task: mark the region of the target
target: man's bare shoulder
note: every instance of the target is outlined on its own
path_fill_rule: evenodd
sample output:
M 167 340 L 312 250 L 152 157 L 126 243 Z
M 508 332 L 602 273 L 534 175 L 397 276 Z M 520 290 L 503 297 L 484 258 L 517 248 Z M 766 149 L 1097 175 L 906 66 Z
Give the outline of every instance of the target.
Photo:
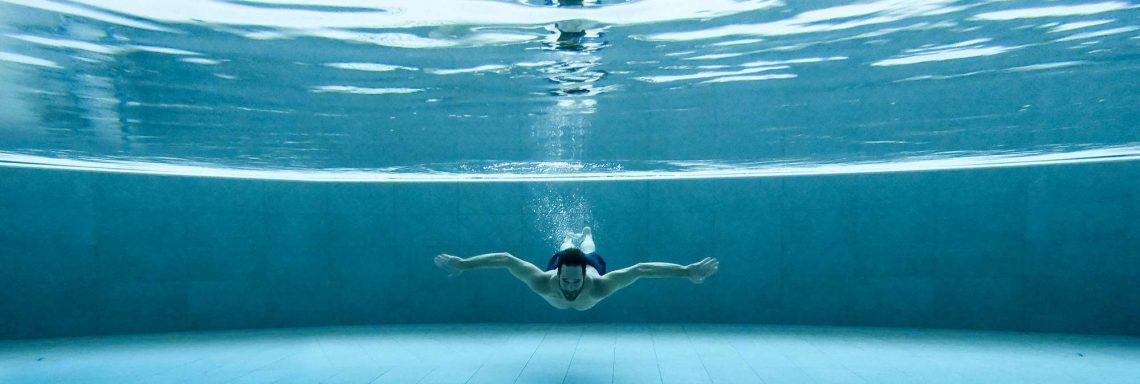
M 541 277 L 541 284 L 535 284 L 532 288 L 537 294 L 545 295 L 553 293 L 556 289 L 558 283 L 555 271 L 543 271 Z
M 636 266 L 629 267 L 609 272 L 594 279 L 594 283 L 591 290 L 595 297 L 605 297 L 617 290 L 629 284 L 629 280 L 634 276 L 632 272 Z

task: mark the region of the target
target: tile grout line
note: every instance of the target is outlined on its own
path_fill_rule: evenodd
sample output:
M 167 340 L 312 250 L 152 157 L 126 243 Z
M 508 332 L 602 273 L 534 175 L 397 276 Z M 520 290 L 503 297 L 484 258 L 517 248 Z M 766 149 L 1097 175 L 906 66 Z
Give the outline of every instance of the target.
M 728 344 L 731 349 L 735 352 L 741 360 L 745 362 L 745 363 L 761 383 L 767 383 L 759 374 L 759 373 L 751 363 L 752 362 L 748 361 L 733 342 L 729 341 Z
M 434 372 L 440 368 L 440 366 L 439 365 L 435 365 L 430 371 L 418 380 L 417 379 L 416 384 L 420 384 L 421 383 Z
M 616 346 L 617 334 L 616 330 L 610 329 L 611 337 L 612 335 L 611 342 L 611 379 L 610 384 L 614 383 L 615 378 L 616 374 Z
M 472 372 L 464 382 L 464 384 L 466 384 L 470 382 L 472 378 L 474 378 L 477 373 L 478 373 L 486 364 L 485 360 L 474 372 Z
M 655 357 L 655 362 L 657 367 L 658 373 L 658 382 L 663 384 L 664 379 L 661 371 L 659 355 L 657 353 L 657 349 L 655 337 L 655 333 L 651 330 L 649 330 L 651 339 L 651 344 L 652 344 Z
M 371 384 L 375 382 L 388 373 L 395 369 L 395 367 L 394 366 L 389 368 L 375 377 L 367 383 Z
M 573 353 L 562 378 L 561 383 L 565 383 L 565 381 L 568 376 L 569 370 L 574 360 L 581 345 L 581 340 L 583 332 L 579 328 L 579 336 L 575 348 L 574 353 Z
M 704 362 L 704 360 L 700 355 L 692 341 L 692 337 L 689 333 L 688 325 L 682 325 L 682 330 L 685 332 L 686 338 L 690 346 L 690 348 L 698 358 L 698 362 L 700 362 L 708 380 L 711 384 L 713 382 L 711 373 L 710 375 L 707 368 Z
M 546 338 L 549 334 L 550 328 L 549 330 L 549 326 L 544 333 L 543 337 L 533 350 L 527 361 L 517 375 L 513 382 L 513 383 L 517 383 L 522 374 L 533 358 L 533 357 L 544 342 Z

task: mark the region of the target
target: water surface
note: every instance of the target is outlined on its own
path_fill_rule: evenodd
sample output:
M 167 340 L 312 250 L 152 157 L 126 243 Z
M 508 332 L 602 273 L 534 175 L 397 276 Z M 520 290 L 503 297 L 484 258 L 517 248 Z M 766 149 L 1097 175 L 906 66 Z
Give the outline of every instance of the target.
M 137 1 L 107 0 L 0 0 L 0 165 L 9 166 L 274 179 L 368 181 L 521 181 L 709 178 L 948 169 L 1136 159 L 1140 155 L 1139 106 L 1140 102 L 1140 10 L 1131 2 L 1011 1 L 681 1 L 669 0 L 557 2 L 526 1 L 200 0 Z

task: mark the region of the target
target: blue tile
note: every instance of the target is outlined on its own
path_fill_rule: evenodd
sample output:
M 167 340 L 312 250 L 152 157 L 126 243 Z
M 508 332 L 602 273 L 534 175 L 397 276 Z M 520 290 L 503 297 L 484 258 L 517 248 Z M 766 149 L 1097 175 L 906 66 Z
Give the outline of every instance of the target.
M 273 252 L 289 250 L 312 252 L 317 252 L 329 244 L 330 219 L 334 218 L 326 215 L 306 214 L 274 213 L 266 213 L 262 218 L 264 225 L 264 245 L 268 251 Z
M 67 212 L 89 210 L 94 205 L 97 191 L 92 185 L 92 178 L 83 173 L 76 172 L 5 168 L 0 171 L 0 208 L 25 209 L 39 211 L 56 211 Z
M 454 232 L 460 225 L 460 217 L 454 214 L 446 214 L 410 211 L 396 211 L 390 219 L 393 224 L 392 235 L 401 242 L 419 244 L 437 243 L 451 239 L 456 244 L 459 240 L 454 236 Z
M 111 246 L 97 246 L 93 257 L 98 261 L 98 269 L 90 272 L 102 280 L 109 282 L 144 282 L 184 281 L 196 275 L 196 263 L 194 258 L 183 249 L 151 244 Z
M 716 257 L 720 264 L 716 273 L 704 281 L 703 285 L 694 287 L 719 292 L 734 291 L 735 299 L 756 305 L 770 305 L 778 303 L 784 274 L 784 265 L 786 261 L 780 253 L 767 254 L 746 247 L 742 249 L 715 248 L 716 252 L 710 255 Z M 788 267 L 789 271 L 795 268 Z
M 854 294 L 852 310 L 861 323 L 891 326 L 923 326 L 930 323 L 935 294 L 934 280 L 927 277 L 881 277 L 879 278 L 861 278 L 854 281 L 852 287 Z
M 866 242 L 886 242 L 890 243 L 911 242 L 930 242 L 938 239 L 937 226 L 940 216 L 936 208 L 925 206 L 895 206 L 879 208 L 860 208 L 854 211 L 851 222 L 854 232 L 854 239 Z
M 903 172 L 884 174 L 861 174 L 851 176 L 857 180 L 858 186 L 851 188 L 855 205 L 869 209 L 890 209 L 903 206 L 915 206 L 937 202 L 938 196 L 946 184 L 952 184 L 960 180 L 959 174 L 943 172 Z
M 511 363 L 490 362 L 484 364 L 468 379 L 467 383 L 498 383 L 513 382 L 518 377 L 519 373 L 525 364 L 525 362 Z
M 861 187 L 858 175 L 831 175 L 827 176 L 808 176 L 786 177 L 783 182 L 784 202 L 785 211 L 791 213 L 806 210 L 829 211 L 843 211 L 848 210 L 855 206 L 856 201 L 853 192 Z
M 952 238 L 959 238 L 963 237 L 989 239 L 996 238 L 1023 238 L 1026 228 L 1026 219 L 1025 204 L 990 205 L 965 204 L 949 206 L 928 213 L 937 218 L 935 223 L 938 234 L 943 237 Z
M 24 283 L 4 288 L 0 305 L 0 312 L 6 320 L 0 328 L 0 334 L 5 338 L 36 338 L 78 336 L 100 333 L 101 329 L 94 329 L 97 323 L 87 317 L 101 309 L 97 294 L 99 285 L 93 282 L 71 282 L 50 282 Z
M 449 183 L 426 183 L 412 184 L 396 184 L 392 190 L 393 196 L 393 204 L 394 214 L 430 211 L 430 212 L 454 215 L 458 214 L 462 196 L 460 192 L 464 186 L 459 184 Z
M 1064 206 L 1075 203 L 1098 204 L 1119 204 L 1133 197 L 1137 188 L 1136 184 L 1137 166 L 1129 163 L 1102 163 L 1098 164 L 1068 165 L 1037 167 L 1034 171 L 1028 194 L 1031 204 L 1040 205 Z
M 766 383 L 778 384 L 781 383 L 797 383 L 814 382 L 814 379 L 803 369 L 792 367 L 771 367 L 769 368 L 758 369 L 757 375 Z
M 331 261 L 325 250 L 315 252 L 311 250 L 282 248 L 265 254 L 264 265 L 264 275 L 266 279 L 274 281 L 294 281 L 300 283 L 312 283 L 327 279 L 331 276 Z
M 699 228 L 693 231 L 702 235 L 712 230 L 712 238 L 714 248 L 722 247 L 731 248 L 753 248 L 755 253 L 766 254 L 772 254 L 779 253 L 783 242 L 787 238 L 796 238 L 799 234 L 791 233 L 786 233 L 784 222 L 785 218 L 779 210 L 741 210 L 723 213 L 712 217 L 711 226 L 708 221 L 696 222 Z
M 1129 321 L 1123 317 L 1122 304 L 1119 289 L 1123 277 L 1101 278 L 1094 282 L 1085 277 L 1066 275 L 1058 276 L 1042 276 L 1026 277 L 1025 282 L 1027 295 L 1025 300 L 1026 328 L 1033 331 L 1060 332 L 1083 332 L 1106 333 L 1114 329 L 1121 329 Z
M 149 210 L 169 212 L 182 210 L 185 206 L 185 191 L 174 186 L 173 177 L 166 176 L 104 174 L 97 177 L 91 177 L 92 191 L 95 201 L 100 208 L 118 210 Z
M 64 210 L 58 211 L 41 209 L 19 208 L 0 208 L 0 235 L 0 241 L 12 243 L 34 245 L 48 242 L 75 245 L 92 245 L 96 241 L 98 228 L 96 222 L 96 214 L 91 210 Z
M 1006 207 L 1006 209 L 1016 209 L 1025 205 L 1027 197 L 1027 191 L 1033 178 L 1033 171 L 1029 169 L 1018 168 L 994 169 L 962 170 L 942 172 L 943 176 L 942 182 L 935 184 L 938 188 L 938 192 L 932 197 L 938 203 L 947 207 L 946 212 L 953 212 L 949 207 L 963 205 Z
M 1095 276 L 1125 276 L 1135 272 L 1130 266 L 1135 266 L 1136 253 L 1129 250 L 1129 243 L 1127 239 L 1113 238 L 1081 240 L 1059 237 L 1049 239 L 1026 241 L 1025 246 L 1024 272 L 1029 275 L 1066 275 L 1086 281 L 1095 281 Z
M 819 383 L 868 383 L 868 381 L 860 377 L 847 369 L 838 367 L 834 368 L 820 368 L 812 369 L 807 372 L 808 376 L 812 378 L 814 382 Z
M 478 364 L 458 361 L 456 362 L 448 362 L 443 365 L 433 370 L 418 383 L 423 384 L 437 384 L 460 383 L 466 383 L 481 366 Z
M 855 253 L 852 263 L 852 274 L 868 277 L 899 276 L 931 276 L 936 273 L 938 253 L 931 251 L 931 241 L 891 241 L 884 239 L 873 238 L 862 239 L 854 244 Z
M 853 209 L 824 210 L 816 209 L 812 210 L 802 209 L 785 210 L 782 217 L 784 241 L 788 243 L 816 242 L 826 244 L 831 244 L 848 242 L 855 239 L 858 234 L 856 230 L 857 218 Z
M 458 213 L 468 215 L 483 215 L 487 214 L 510 215 L 523 215 L 527 210 L 526 203 L 529 197 L 528 186 L 522 183 L 472 183 L 456 185 L 454 192 L 459 200 Z
M 784 201 L 786 197 L 785 182 L 788 178 L 778 177 L 764 177 L 760 178 L 752 178 L 713 180 L 705 181 L 701 186 L 706 189 L 714 192 L 712 200 L 723 203 L 722 208 L 727 208 L 730 213 L 737 207 L 752 207 L 756 209 L 778 209 L 784 206 Z
M 262 279 L 267 264 L 266 259 L 278 256 L 259 249 L 255 250 L 232 247 L 222 246 L 214 245 L 191 246 L 169 253 L 186 259 L 175 264 L 187 268 L 187 278 L 193 280 L 208 280 L 212 281 L 225 280 L 241 280 Z
M 335 214 L 353 214 L 385 216 L 390 214 L 394 204 L 395 196 L 395 190 L 398 186 L 388 183 L 342 183 L 328 186 L 321 190 L 328 194 L 327 201 L 328 212 Z
M 394 384 L 403 383 L 415 383 L 420 381 L 431 372 L 430 366 L 398 366 L 386 372 L 371 382 L 373 383 L 390 383 Z
M 662 378 L 654 349 L 652 335 L 646 330 L 638 327 L 631 329 L 626 329 L 621 336 L 615 342 L 615 349 L 613 383 L 632 382 L 661 382 Z
M 270 202 L 290 188 L 293 184 L 282 182 L 271 182 L 255 180 L 237 180 L 202 177 L 181 177 L 168 179 L 169 189 L 183 201 L 182 209 L 187 212 L 215 211 L 228 212 L 240 212 L 244 213 L 265 211 L 271 207 Z
M 1059 208 L 1050 204 L 1032 204 L 1027 209 L 1026 240 L 1033 240 L 1054 239 L 1058 238 L 1069 239 L 1091 239 L 1122 238 L 1126 236 L 1133 218 L 1130 211 L 1121 203 L 1094 203 L 1070 202 Z
M 784 322 L 813 324 L 842 324 L 850 322 L 850 311 L 854 296 L 851 277 L 837 276 L 829 277 L 813 274 L 794 275 L 786 274 L 783 281 L 783 287 L 784 291 L 781 316 L 785 316 Z
M 562 382 L 566 376 L 568 369 L 581 335 L 581 329 L 570 328 L 565 331 L 556 331 L 548 332 L 531 355 L 516 380 L 520 382 Z
M 265 215 L 257 213 L 230 213 L 211 211 L 206 211 L 187 216 L 184 223 L 185 227 L 185 241 L 190 244 L 198 246 L 228 247 L 252 251 L 264 245 L 265 240 L 266 225 L 264 221 Z
M 327 220 L 329 244 L 336 247 L 363 248 L 376 248 L 389 247 L 400 242 L 394 234 L 398 229 L 399 223 L 392 222 L 390 214 L 383 214 L 367 212 L 355 212 L 353 213 L 343 213 L 331 214 L 324 216 Z
M 563 382 L 570 383 L 585 383 L 610 382 L 613 376 L 615 354 L 615 334 L 608 328 L 586 326 L 579 340 Z
M 35 244 L 8 243 L 0 246 L 0 255 L 5 265 L 0 274 L 0 285 L 17 285 L 27 283 L 51 283 L 77 281 L 97 281 L 103 278 L 99 273 L 101 266 L 96 254 L 96 246 L 74 245 L 62 242 L 42 242 Z
M 615 216 L 635 217 L 647 209 L 654 202 L 648 192 L 653 182 L 645 181 L 623 181 L 621 182 L 607 182 L 585 183 L 569 191 L 579 191 L 589 205 L 595 216 L 600 219 Z M 567 191 L 568 187 L 557 184 L 537 184 L 530 187 L 531 198 L 540 203 L 545 196 L 555 196 L 561 192 Z
M 686 331 L 694 350 L 698 355 L 702 364 L 710 379 L 714 383 L 760 383 L 764 382 L 757 376 L 755 369 L 743 358 L 741 353 L 731 343 L 735 340 L 742 338 L 743 334 L 735 332 L 725 332 L 718 329 L 710 331 L 702 327 L 686 326 Z
M 999 329 L 1022 329 L 1025 320 L 1023 310 L 1026 306 L 1027 289 L 1021 277 L 972 277 L 968 278 L 935 279 L 933 303 L 935 316 L 934 325 L 940 327 L 963 328 L 984 328 L 995 327 Z
M 655 183 L 646 184 L 644 196 L 652 210 L 665 215 L 697 214 L 703 211 L 715 210 L 725 202 L 718 190 L 708 188 L 710 182 L 703 180 L 668 180 Z
M 149 382 L 153 381 L 236 382 L 335 382 L 531 382 L 520 375 L 531 360 L 536 377 L 562 379 L 555 364 L 541 367 L 533 358 L 549 332 L 557 338 L 548 348 L 573 342 L 574 326 L 465 325 L 407 326 L 264 330 L 205 334 L 185 334 L 75 339 L 65 342 L 70 348 L 59 348 L 59 341 L 32 340 L 2 343 L 6 357 L 0 357 L 0 377 L 14 382 Z M 1138 373 L 1129 365 L 1135 343 L 1126 337 L 1043 336 L 1030 334 L 803 327 L 744 327 L 720 328 L 634 325 L 602 326 L 588 334 L 613 336 L 613 382 L 857 382 L 958 382 L 962 381 L 1065 382 L 1080 378 L 1109 382 L 1133 382 Z M 589 377 L 591 382 L 611 382 L 602 366 L 590 365 L 590 376 L 565 376 L 565 381 Z M 1009 350 L 1034 353 L 1008 354 Z M 555 363 L 561 359 L 538 359 Z
M 1136 292 L 1140 292 L 1140 278 L 1125 278 L 1117 282 L 1118 286 L 1114 287 L 1119 297 L 1123 298 L 1123 304 L 1118 312 L 1121 317 L 1128 319 L 1135 319 L 1140 318 L 1140 301 L 1127 299 L 1134 296 Z M 1140 323 L 1133 321 L 1127 321 L 1122 329 L 1117 329 L 1111 330 L 1115 333 L 1118 332 L 1124 334 L 1140 334 Z
M 147 210 L 123 209 L 115 209 L 100 207 L 97 213 L 97 221 L 95 229 L 95 242 L 101 246 L 118 246 L 168 244 L 179 244 L 184 241 L 186 232 L 186 216 L 176 212 Z
M 856 260 L 860 256 L 851 243 L 803 240 L 784 242 L 781 273 L 785 276 L 814 277 L 832 277 L 849 276 L 858 272 L 857 266 L 861 261 Z
M 952 246 L 943 246 L 933 245 L 926 247 L 914 255 L 923 258 L 933 266 L 934 275 L 943 277 L 1016 276 L 1021 275 L 1026 269 L 1026 265 L 1030 262 L 1024 243 L 1018 238 L 1012 238 L 994 239 L 982 238 L 959 241 Z
M 190 319 L 190 326 L 199 329 L 219 329 L 250 328 L 264 326 L 267 322 L 265 316 L 267 308 L 265 300 L 265 292 L 258 281 L 198 281 L 189 283 L 188 292 L 187 312 Z
M 338 301 L 333 297 L 331 289 L 333 283 L 327 279 L 311 278 L 301 280 L 268 280 L 264 288 L 266 294 L 265 303 L 265 309 L 266 325 L 270 327 L 279 327 L 314 326 L 337 322 L 342 312 Z
M 452 243 L 463 244 L 463 247 L 474 253 L 486 253 L 504 251 L 518 248 L 532 231 L 524 216 L 508 214 L 483 214 L 481 215 L 461 215 L 455 218 L 456 222 L 455 226 L 442 228 L 438 232 Z M 600 243 L 604 237 L 600 237 L 596 240 Z
M 97 305 L 99 309 L 96 314 L 101 332 L 112 333 L 143 333 L 163 331 L 185 330 L 189 327 L 187 284 L 178 282 L 123 282 L 121 283 L 108 283 L 101 286 L 98 292 Z

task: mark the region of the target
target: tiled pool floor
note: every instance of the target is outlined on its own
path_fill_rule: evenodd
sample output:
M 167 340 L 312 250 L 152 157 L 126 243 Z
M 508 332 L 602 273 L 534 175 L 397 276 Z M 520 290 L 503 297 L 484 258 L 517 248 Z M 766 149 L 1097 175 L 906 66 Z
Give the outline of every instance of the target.
M 901 329 L 730 325 L 620 325 L 600 324 L 566 325 L 528 324 L 524 325 L 415 325 L 287 329 L 38 340 L 0 341 L 0 383 L 548 383 L 1140 383 L 1140 338 L 1128 337 Z

